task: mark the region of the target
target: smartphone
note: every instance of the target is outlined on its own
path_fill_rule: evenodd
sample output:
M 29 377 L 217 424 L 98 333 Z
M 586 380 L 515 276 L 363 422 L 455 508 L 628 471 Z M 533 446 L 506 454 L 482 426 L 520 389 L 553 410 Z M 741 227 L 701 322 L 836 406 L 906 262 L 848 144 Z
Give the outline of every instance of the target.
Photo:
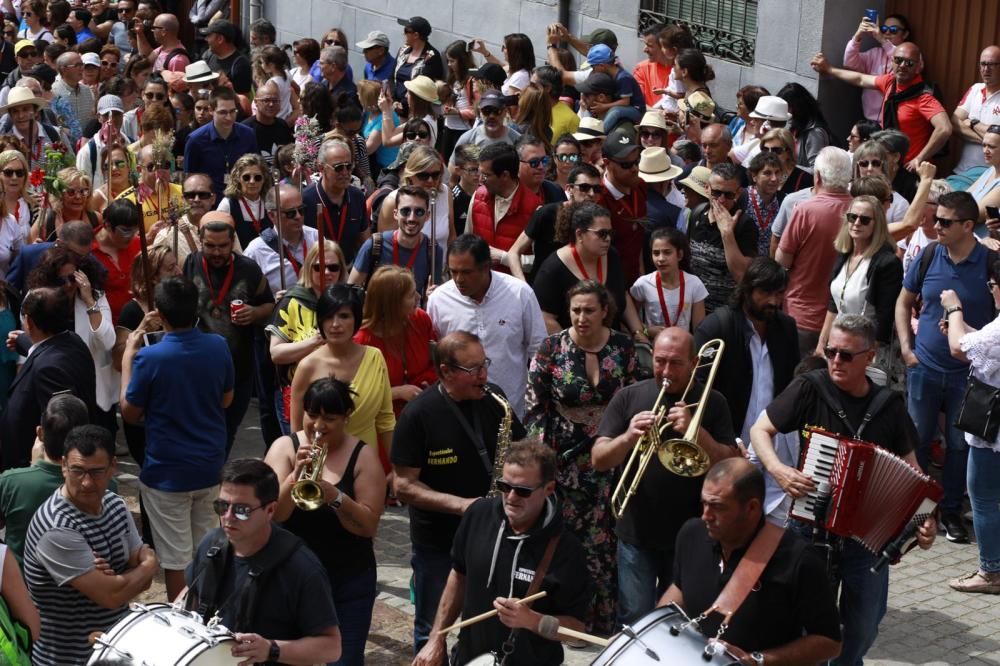
M 865 20 L 866 20 L 874 24 L 877 23 L 878 13 L 877 9 L 865 9 Z
M 992 206 L 986 206 L 987 219 L 1000 219 L 1000 207 Z
M 146 333 L 143 336 L 144 346 L 150 346 L 157 343 L 161 341 L 166 334 L 166 331 L 158 331 L 154 332 Z

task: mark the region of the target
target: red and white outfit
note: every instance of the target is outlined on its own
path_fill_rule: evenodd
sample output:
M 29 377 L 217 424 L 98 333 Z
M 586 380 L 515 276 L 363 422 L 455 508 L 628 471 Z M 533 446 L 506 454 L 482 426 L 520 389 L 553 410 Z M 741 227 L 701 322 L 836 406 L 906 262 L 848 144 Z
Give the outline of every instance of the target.
M 654 271 L 637 279 L 629 291 L 634 299 L 643 303 L 644 321 L 647 326 L 677 326 L 686 330 L 691 330 L 691 317 L 693 305 L 706 299 L 708 295 L 708 291 L 703 282 L 695 275 L 682 271 L 680 283 L 676 289 L 665 288 L 659 279 L 659 271 Z

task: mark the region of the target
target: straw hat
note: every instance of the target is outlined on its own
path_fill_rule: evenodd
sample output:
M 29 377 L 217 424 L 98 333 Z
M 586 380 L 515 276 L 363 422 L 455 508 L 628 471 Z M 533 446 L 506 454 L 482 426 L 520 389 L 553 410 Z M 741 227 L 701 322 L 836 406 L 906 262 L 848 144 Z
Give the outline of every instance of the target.
M 432 79 L 423 75 L 421 75 L 404 82 L 404 87 L 416 96 L 432 104 L 439 105 L 442 103 L 438 96 L 437 87 Z
M 749 113 L 749 117 L 773 121 L 787 121 L 791 118 L 788 108 L 787 101 L 780 97 L 774 96 L 763 96 L 758 99 L 757 105 L 754 110 Z
M 579 141 L 587 141 L 597 139 L 603 139 L 606 135 L 605 129 L 602 120 L 591 117 L 581 118 L 577 131 L 571 135 Z
M 691 171 L 688 177 L 680 181 L 680 184 L 692 190 L 706 199 L 710 199 L 709 186 L 709 178 L 711 174 L 711 170 L 707 167 L 703 166 L 695 166 Z
M 27 104 L 31 104 L 40 109 L 48 106 L 48 102 L 41 98 L 36 97 L 31 89 L 20 86 L 14 86 L 9 93 L 7 103 L 5 106 L 0 107 L 0 113 L 4 113 L 15 107 Z
M 184 83 L 199 83 L 211 81 L 219 78 L 219 74 L 212 71 L 207 63 L 201 60 L 189 64 L 185 68 L 183 79 Z
M 682 168 L 672 163 L 665 148 L 661 147 L 645 148 L 640 155 L 639 170 L 639 177 L 644 181 L 650 183 L 656 183 L 675 179 L 683 172 Z
M 665 131 L 668 129 L 664 118 L 662 114 L 659 110 L 646 111 L 638 125 L 640 127 L 651 127 Z
M 697 91 L 685 98 L 678 101 L 678 105 L 681 111 L 692 113 L 703 120 L 712 122 L 716 106 L 711 97 L 703 92 Z

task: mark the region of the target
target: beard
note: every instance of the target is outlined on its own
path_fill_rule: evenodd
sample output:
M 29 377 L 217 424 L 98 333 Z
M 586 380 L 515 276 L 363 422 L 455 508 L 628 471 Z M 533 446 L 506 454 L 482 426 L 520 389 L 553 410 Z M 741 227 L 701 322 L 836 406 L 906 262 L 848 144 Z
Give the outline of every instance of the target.
M 747 304 L 747 312 L 750 317 L 759 321 L 769 321 L 775 319 L 779 310 L 778 306 L 767 305 L 759 307 L 756 306 L 749 301 Z

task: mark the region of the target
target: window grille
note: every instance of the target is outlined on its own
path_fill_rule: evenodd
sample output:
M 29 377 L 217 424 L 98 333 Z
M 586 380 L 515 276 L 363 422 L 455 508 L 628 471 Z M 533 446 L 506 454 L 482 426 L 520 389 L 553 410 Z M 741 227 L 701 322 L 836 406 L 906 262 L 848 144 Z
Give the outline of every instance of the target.
M 662 23 L 677 23 L 687 26 L 691 31 L 699 47 L 706 55 L 748 66 L 753 65 L 757 27 L 758 0 L 641 0 L 638 25 L 640 32 L 651 25 Z

